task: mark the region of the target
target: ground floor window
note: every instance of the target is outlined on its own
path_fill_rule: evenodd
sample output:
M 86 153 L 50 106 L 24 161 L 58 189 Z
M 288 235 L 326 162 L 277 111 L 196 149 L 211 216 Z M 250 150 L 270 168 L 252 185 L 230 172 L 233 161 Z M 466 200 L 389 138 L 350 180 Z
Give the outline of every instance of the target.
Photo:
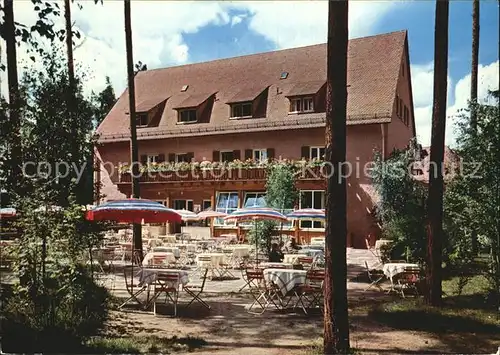
M 239 199 L 238 192 L 218 192 L 217 195 L 216 210 L 223 213 L 230 214 L 235 211 L 238 207 L 239 203 Z M 229 222 L 225 221 L 221 218 L 215 219 L 215 223 L 219 225 L 234 225 L 236 222 Z
M 299 208 L 302 209 L 306 208 L 323 209 L 325 208 L 326 196 L 324 190 L 301 190 L 300 195 Z M 324 228 L 326 224 L 322 221 L 302 220 L 300 226 L 302 228 Z
M 193 211 L 194 207 L 193 202 L 193 200 L 174 200 L 174 209 L 179 210 L 185 209 L 186 210 Z
M 244 208 L 259 207 L 266 207 L 266 203 L 265 199 L 266 193 L 264 192 L 245 192 Z

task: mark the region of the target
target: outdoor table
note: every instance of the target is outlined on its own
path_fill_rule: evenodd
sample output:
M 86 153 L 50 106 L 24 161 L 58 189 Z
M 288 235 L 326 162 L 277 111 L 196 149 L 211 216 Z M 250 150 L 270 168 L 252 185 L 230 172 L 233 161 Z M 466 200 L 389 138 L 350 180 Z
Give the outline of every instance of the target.
M 417 268 L 421 267 L 417 264 L 413 263 L 388 263 L 383 265 L 383 271 L 384 275 L 390 279 L 391 286 L 391 290 L 393 290 L 394 285 L 393 281 L 393 277 L 400 273 L 404 272 L 406 268 Z
M 157 246 L 162 244 L 162 240 L 158 238 L 143 238 L 143 242 L 148 244 L 148 246 L 153 248 Z
M 292 263 L 288 263 L 270 262 L 263 262 L 259 264 L 259 266 L 265 268 L 265 269 L 278 268 L 293 269 L 293 265 Z
M 390 244 L 391 242 L 391 240 L 384 239 L 380 239 L 375 242 L 375 249 L 379 249 L 384 245 Z
M 312 237 L 311 240 L 310 244 L 320 245 L 324 245 L 325 243 L 325 237 Z
M 305 254 L 284 254 L 283 262 L 285 263 L 289 263 L 293 264 L 296 263 L 296 262 L 299 257 L 309 257 Z
M 152 284 L 157 278 L 158 273 L 165 272 L 173 273 L 174 272 L 179 274 L 179 279 L 180 283 L 177 285 L 170 285 L 178 289 L 180 285 L 185 286 L 189 281 L 189 273 L 185 270 L 174 269 L 162 268 L 152 268 L 142 267 L 137 274 L 137 276 L 139 279 L 139 285 L 148 284 Z
M 145 256 L 142 263 L 144 267 L 145 266 L 152 264 L 153 262 L 154 257 L 157 257 L 164 258 L 164 262 L 168 263 L 172 263 L 176 261 L 174 253 L 168 252 L 150 252 L 145 255 Z
M 250 255 L 250 248 L 249 246 L 241 245 L 229 245 L 231 246 L 224 247 L 223 250 L 228 250 L 232 251 L 232 255 L 236 258 L 242 258 Z
M 185 250 L 192 253 L 196 252 L 197 247 L 196 244 L 181 244 L 177 243 L 176 245 L 175 243 L 175 247 L 179 248 L 181 250 Z
M 173 253 L 175 257 L 175 258 L 179 258 L 181 255 L 180 250 L 178 247 L 174 247 L 158 246 L 159 247 L 155 247 L 151 250 L 154 252 L 162 252 Z
M 197 265 L 200 267 L 205 267 L 217 269 L 218 268 L 224 263 L 225 254 L 223 253 L 202 253 L 197 255 Z M 210 257 L 211 261 L 210 262 L 200 261 L 199 258 L 201 256 L 206 256 Z
M 325 253 L 321 250 L 315 249 L 301 249 L 301 253 L 304 254 L 305 254 L 310 257 L 315 257 L 317 255 L 321 255 Z
M 263 272 L 266 282 L 271 282 L 275 284 L 279 289 L 283 296 L 284 296 L 296 286 L 302 284 L 306 284 L 306 279 L 307 271 L 303 270 L 287 269 L 276 269 L 270 268 L 268 269 L 264 269 Z

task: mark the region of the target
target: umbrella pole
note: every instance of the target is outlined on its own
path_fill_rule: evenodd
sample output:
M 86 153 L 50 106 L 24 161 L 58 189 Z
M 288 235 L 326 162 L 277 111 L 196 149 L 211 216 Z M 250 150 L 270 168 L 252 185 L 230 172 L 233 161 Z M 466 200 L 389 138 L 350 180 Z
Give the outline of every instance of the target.
M 258 267 L 259 260 L 258 259 L 258 236 L 257 221 L 258 220 L 254 219 L 255 231 L 255 235 L 256 251 L 256 266 Z

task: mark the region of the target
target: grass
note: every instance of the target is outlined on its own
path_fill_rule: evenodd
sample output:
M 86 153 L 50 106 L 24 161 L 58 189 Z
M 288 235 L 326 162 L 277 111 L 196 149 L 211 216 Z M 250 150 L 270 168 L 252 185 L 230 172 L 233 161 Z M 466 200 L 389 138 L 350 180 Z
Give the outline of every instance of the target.
M 193 337 L 179 338 L 175 337 L 171 338 L 162 338 L 155 336 L 141 337 L 129 336 L 127 337 L 96 337 L 87 342 L 86 347 L 87 353 L 100 354 L 134 354 L 157 353 L 168 353 L 182 351 L 192 351 L 207 345 L 206 341 L 202 339 Z

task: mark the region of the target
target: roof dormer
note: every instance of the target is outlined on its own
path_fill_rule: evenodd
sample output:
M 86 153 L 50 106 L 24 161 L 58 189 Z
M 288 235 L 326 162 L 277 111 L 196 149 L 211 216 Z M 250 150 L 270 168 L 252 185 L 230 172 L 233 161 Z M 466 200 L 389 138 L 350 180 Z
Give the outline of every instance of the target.
M 293 85 L 286 94 L 289 101 L 289 114 L 299 114 L 306 113 L 323 112 L 324 110 L 322 103 L 324 100 L 325 94 L 326 82 L 322 81 L 316 81 L 314 82 L 304 82 Z
M 163 112 L 163 109 L 168 98 L 162 97 L 154 97 L 141 101 L 136 104 L 136 122 L 137 128 L 141 128 L 154 127 L 158 126 Z
M 230 119 L 241 119 L 265 117 L 266 114 L 268 86 L 255 86 L 251 87 L 245 88 L 238 92 L 226 103 L 230 106 Z
M 187 124 L 207 122 L 210 120 L 210 116 L 213 103 L 215 97 L 215 93 L 208 93 L 204 94 L 200 94 L 192 95 L 187 97 L 174 108 L 177 112 L 177 124 Z

